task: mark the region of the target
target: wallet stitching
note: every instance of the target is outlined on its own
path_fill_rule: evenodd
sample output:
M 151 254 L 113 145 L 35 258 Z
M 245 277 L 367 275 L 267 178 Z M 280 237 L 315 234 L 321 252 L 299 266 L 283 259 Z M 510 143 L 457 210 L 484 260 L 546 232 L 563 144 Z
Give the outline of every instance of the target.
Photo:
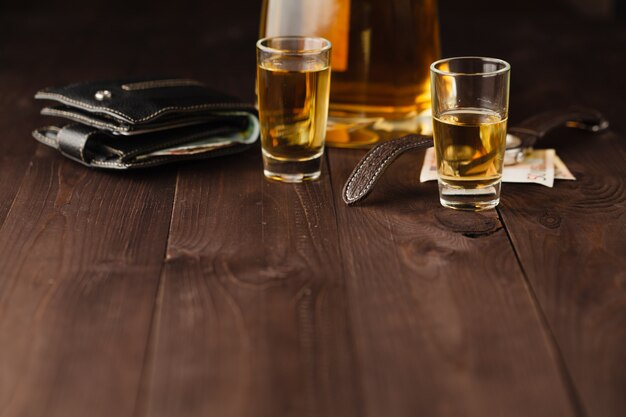
M 77 121 L 81 121 L 93 126 L 100 127 L 115 131 L 120 130 L 127 131 L 128 129 L 126 127 L 100 121 L 96 119 L 90 118 L 86 116 L 75 113 L 68 111 L 47 107 L 42 109 L 41 114 L 45 115 L 63 117 L 70 119 L 76 119 Z
M 94 166 L 102 166 L 125 167 L 136 167 L 157 164 L 168 157 L 162 157 L 160 158 L 156 158 L 152 160 L 144 162 L 138 162 L 130 163 L 118 162 L 100 161 L 96 160 L 91 162 Z
M 67 104 L 72 104 L 93 110 L 99 110 L 105 113 L 110 112 L 134 123 L 139 123 L 153 118 L 160 114 L 173 110 L 184 111 L 225 107 L 250 108 L 252 107 L 243 103 L 208 103 L 197 105 L 183 107 L 175 106 L 164 107 L 149 115 L 139 119 L 134 119 L 124 113 L 117 110 L 106 107 L 96 106 L 77 100 L 68 97 L 62 94 L 45 92 L 38 92 L 35 97 L 44 99 L 49 98 L 56 98 L 61 102 Z
M 141 122 L 153 118 L 162 113 L 172 110 L 189 111 L 201 109 L 207 109 L 219 107 L 241 107 L 248 108 L 244 105 L 243 107 L 241 103 L 206 103 L 208 104 L 197 105 L 184 107 L 174 106 L 166 107 L 150 115 L 138 120 L 137 122 Z
M 40 128 L 33 131 L 32 134 L 35 138 L 36 139 L 41 142 L 56 149 L 58 149 L 58 143 L 53 139 L 47 137 L 40 132 L 40 130 L 45 129 L 56 130 L 57 132 L 61 129 L 55 126 L 46 126 L 41 128 Z
M 82 102 L 78 100 L 73 99 L 61 94 L 44 92 L 45 93 L 38 93 L 35 98 L 55 98 L 63 103 L 68 104 L 73 104 L 85 108 L 95 110 L 100 110 L 104 112 L 110 112 L 124 118 L 134 121 L 133 119 L 129 117 L 125 114 L 116 110 L 105 107 L 94 106 L 90 104 Z
M 362 161 L 347 185 L 345 195 L 348 201 L 356 201 L 365 194 L 380 172 L 386 165 L 389 160 L 400 152 L 408 148 L 420 146 L 428 142 L 431 139 L 423 139 L 417 143 L 409 143 L 397 148 L 389 155 L 382 162 L 377 169 L 364 188 L 354 197 L 350 197 L 350 190 L 355 179 L 368 161 L 370 159 L 376 155 L 378 150 L 384 150 L 385 146 L 382 146 L 378 148 Z
M 136 91 L 149 89 L 156 88 L 163 88 L 185 86 L 204 86 L 204 84 L 198 81 L 190 79 L 167 79 L 163 80 L 156 80 L 141 82 L 127 83 L 122 85 L 121 88 L 126 91 Z
M 41 114 L 56 117 L 63 117 L 72 120 L 82 122 L 87 125 L 96 127 L 103 128 L 116 134 L 131 135 L 147 133 L 200 124 L 205 123 L 207 119 L 206 115 L 201 115 L 202 118 L 192 119 L 188 122 L 184 123 L 156 125 L 159 127 L 146 127 L 138 129 L 132 129 L 128 126 L 123 124 L 118 125 L 101 121 L 97 119 L 77 113 L 52 107 L 46 107 L 42 109 Z M 155 126 L 153 124 L 145 126 Z

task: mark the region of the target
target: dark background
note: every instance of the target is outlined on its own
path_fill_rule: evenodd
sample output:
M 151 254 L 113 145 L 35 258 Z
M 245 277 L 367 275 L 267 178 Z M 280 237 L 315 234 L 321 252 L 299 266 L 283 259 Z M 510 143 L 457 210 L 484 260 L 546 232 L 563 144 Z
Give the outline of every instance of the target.
M 254 97 L 254 46 L 259 20 L 261 0 L 191 1 L 91 1 L 65 0 L 53 2 L 4 2 L 0 7 L 0 36 L 13 41 L 4 42 L 0 50 L 0 76 L 3 82 L 33 85 L 32 89 L 90 79 L 153 74 L 196 78 L 250 102 Z M 598 108 L 608 113 L 616 114 L 617 110 L 607 105 L 595 84 L 613 83 L 616 90 L 626 91 L 620 69 L 626 62 L 624 49 L 616 48 L 615 41 L 623 45 L 626 38 L 623 0 L 528 0 L 521 2 L 485 0 L 440 0 L 439 5 L 443 56 L 480 55 L 501 57 L 512 64 L 511 120 L 527 116 L 516 111 L 516 103 L 533 99 L 537 111 L 561 105 L 580 104 Z M 131 58 L 118 56 L 117 51 L 130 49 L 136 52 Z M 233 69 L 248 68 L 250 76 L 242 79 L 240 70 Z M 572 103 L 572 90 L 577 90 L 576 103 Z M 56 64 L 58 55 L 63 57 L 63 65 Z M 216 35 L 215 26 L 225 28 Z M 614 68 L 606 73 L 607 66 Z

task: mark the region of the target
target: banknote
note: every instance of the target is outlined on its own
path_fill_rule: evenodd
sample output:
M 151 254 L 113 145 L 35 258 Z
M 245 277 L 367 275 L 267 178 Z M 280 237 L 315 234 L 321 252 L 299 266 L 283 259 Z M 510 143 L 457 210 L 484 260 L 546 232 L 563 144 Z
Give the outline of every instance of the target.
M 514 183 L 534 183 L 543 185 L 549 187 L 553 187 L 554 179 L 575 180 L 575 178 L 563 162 L 556 154 L 554 149 L 536 149 L 527 153 L 523 162 L 517 164 L 504 167 L 502 181 Z M 420 183 L 437 179 L 437 172 L 435 154 L 434 148 L 429 148 L 426 152 L 424 161 L 420 175 Z
M 575 176 L 573 175 L 558 155 L 555 155 L 554 163 L 555 165 L 555 179 L 564 180 L 576 180 Z

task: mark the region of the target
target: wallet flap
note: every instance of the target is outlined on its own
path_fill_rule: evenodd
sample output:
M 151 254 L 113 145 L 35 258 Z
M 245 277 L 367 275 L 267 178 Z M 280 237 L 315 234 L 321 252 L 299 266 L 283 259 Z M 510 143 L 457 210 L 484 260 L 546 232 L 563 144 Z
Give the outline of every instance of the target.
M 158 77 L 154 78 L 139 78 L 111 81 L 95 81 L 43 89 L 36 94 L 34 98 L 52 100 L 85 112 L 98 114 L 112 119 L 118 123 L 126 123 L 132 125 L 141 125 L 149 123 L 173 113 L 178 114 L 195 113 L 200 112 L 205 113 L 212 110 L 245 110 L 256 111 L 252 105 L 241 103 L 233 97 L 211 90 L 197 81 L 186 79 Z
M 115 120 L 107 116 L 87 112 L 78 108 L 62 105 L 44 107 L 41 111 L 42 115 L 64 118 L 65 119 L 101 129 L 117 134 L 128 136 L 178 128 L 198 124 L 208 123 L 228 117 L 236 113 L 235 111 L 220 111 L 212 110 L 176 115 L 171 113 L 158 118 L 149 123 L 138 125 L 133 125 L 128 123 Z M 252 113 L 248 112 L 246 113 L 253 117 Z M 238 112 L 242 114 L 245 112 Z

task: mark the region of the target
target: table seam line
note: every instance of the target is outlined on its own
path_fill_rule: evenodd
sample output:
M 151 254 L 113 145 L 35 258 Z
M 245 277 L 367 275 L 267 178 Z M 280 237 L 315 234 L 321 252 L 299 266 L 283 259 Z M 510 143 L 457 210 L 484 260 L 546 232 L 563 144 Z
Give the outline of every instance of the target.
M 26 167 L 24 168 L 19 180 L 19 184 L 14 195 L 13 195 L 11 203 L 8 208 L 5 215 L 0 222 L 0 230 L 2 230 L 6 222 L 13 210 L 19 193 L 23 186 L 27 175 L 32 169 L 36 155 L 37 147 L 44 145 L 37 144 L 31 154 L 28 158 L 28 162 L 25 163 Z
M 153 362 L 154 359 L 158 335 L 164 284 L 165 279 L 165 267 L 167 260 L 167 255 L 170 245 L 171 232 L 179 186 L 180 173 L 177 168 L 169 220 L 167 236 L 164 250 L 162 260 L 157 287 L 155 293 L 154 302 L 152 310 L 146 344 L 144 352 L 138 386 L 132 415 L 136 417 L 146 416 L 148 411 L 148 404 L 150 377 L 154 369 Z
M 537 317 L 542 326 L 544 338 L 546 340 L 549 351 L 554 358 L 557 370 L 573 410 L 576 417 L 587 417 L 588 414 L 583 404 L 582 399 L 567 366 L 566 362 L 559 345 L 548 320 L 535 292 L 516 248 L 509 230 L 505 222 L 500 207 L 496 207 L 497 213 L 511 247 L 514 255 L 523 277 L 523 282 Z
M 325 160 L 328 172 L 329 182 L 331 193 L 332 208 L 336 227 L 336 241 L 340 259 L 341 260 L 342 282 L 345 293 L 346 306 L 345 313 L 347 324 L 348 339 L 351 352 L 352 365 L 354 365 L 356 386 L 358 386 L 356 398 L 356 410 L 358 416 L 365 416 L 364 399 L 364 392 L 361 375 L 361 367 L 358 358 L 358 351 L 353 329 L 353 319 L 350 307 L 352 304 L 348 291 L 347 278 L 347 272 L 344 260 L 345 259 L 340 241 L 340 235 L 339 220 L 337 210 L 337 201 L 335 195 L 335 190 L 333 185 L 330 158 L 329 152 L 325 152 Z

